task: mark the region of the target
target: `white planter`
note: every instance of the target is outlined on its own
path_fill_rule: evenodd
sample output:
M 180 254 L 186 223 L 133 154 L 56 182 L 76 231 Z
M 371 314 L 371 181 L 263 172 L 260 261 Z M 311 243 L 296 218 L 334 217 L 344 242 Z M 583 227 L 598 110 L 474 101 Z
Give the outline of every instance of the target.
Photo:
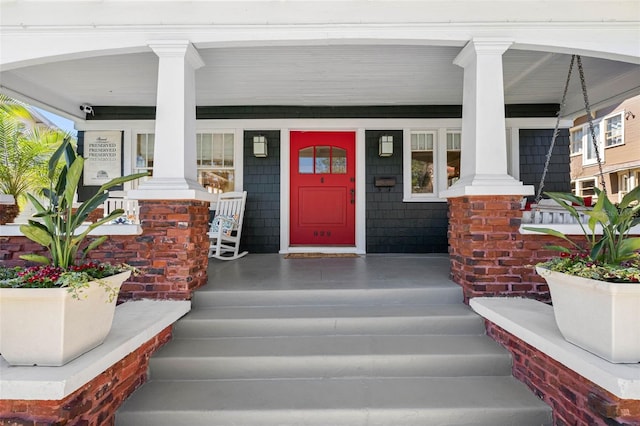
M 10 365 L 60 366 L 101 344 L 109 333 L 115 312 L 116 298 L 109 301 L 109 293 L 104 289 L 104 284 L 118 291 L 123 282 L 130 276 L 131 272 L 127 271 L 113 276 L 101 279 L 102 285 L 93 281 L 88 288 L 82 290 L 81 299 L 74 299 L 66 288 L 24 289 L 4 288 L 0 290 L 0 353 Z
M 640 363 L 640 333 L 637 328 L 640 323 L 640 285 L 604 282 L 565 274 L 537 267 L 537 271 L 547 282 L 549 286 L 557 325 L 566 340 L 612 363 Z

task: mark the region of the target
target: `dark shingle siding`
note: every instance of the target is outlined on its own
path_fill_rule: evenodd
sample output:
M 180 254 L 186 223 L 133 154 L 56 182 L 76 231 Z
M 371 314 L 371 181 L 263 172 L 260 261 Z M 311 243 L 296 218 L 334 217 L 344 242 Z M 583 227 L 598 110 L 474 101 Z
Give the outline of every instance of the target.
M 406 203 L 402 201 L 403 197 L 402 131 L 366 131 L 366 251 L 370 253 L 446 253 L 448 249 L 447 240 L 447 202 L 423 203 Z M 378 139 L 383 134 L 389 134 L 394 136 L 394 154 L 390 157 L 382 158 L 378 156 Z M 392 177 L 396 179 L 396 185 L 391 188 L 376 188 L 374 184 L 376 177 Z
M 246 131 L 243 138 L 244 150 L 244 166 L 243 185 L 248 194 L 244 220 L 241 244 L 243 250 L 247 250 L 251 253 L 278 253 L 280 246 L 280 131 Z M 268 156 L 264 158 L 257 158 L 253 156 L 253 138 L 256 134 L 266 136 L 268 143 Z
M 521 129 L 519 134 L 520 140 L 520 180 L 526 185 L 534 185 L 537 192 L 548 152 L 552 141 L 553 129 Z M 544 191 L 570 192 L 569 130 L 562 129 L 557 136 L 548 171 L 544 183 Z

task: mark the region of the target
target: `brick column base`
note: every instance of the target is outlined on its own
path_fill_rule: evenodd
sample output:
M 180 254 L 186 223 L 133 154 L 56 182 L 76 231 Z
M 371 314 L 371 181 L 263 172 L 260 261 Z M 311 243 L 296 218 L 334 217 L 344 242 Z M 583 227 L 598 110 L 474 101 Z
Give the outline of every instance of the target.
M 139 276 L 130 278 L 122 287 L 119 298 L 124 300 L 148 298 L 159 299 L 190 299 L 193 291 L 207 283 L 208 248 L 209 244 L 208 235 L 209 203 L 195 200 L 139 200 L 140 218 L 143 234 L 137 237 L 135 245 L 136 257 L 127 260 L 128 263 L 141 269 L 143 273 Z
M 449 199 L 449 227 L 448 234 L 451 271 L 451 279 L 463 287 L 465 302 L 475 296 L 523 296 L 530 297 L 543 301 L 549 301 L 548 287 L 542 278 L 537 276 L 532 265 L 554 254 L 543 249 L 545 236 L 520 235 L 519 230 L 522 214 L 520 207 L 521 196 L 500 196 L 465 196 Z

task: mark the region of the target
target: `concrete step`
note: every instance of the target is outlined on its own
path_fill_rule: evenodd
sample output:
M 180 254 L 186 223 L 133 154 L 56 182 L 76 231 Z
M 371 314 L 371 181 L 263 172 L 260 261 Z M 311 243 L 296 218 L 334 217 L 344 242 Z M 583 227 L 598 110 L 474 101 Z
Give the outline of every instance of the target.
M 117 413 L 116 426 L 208 425 L 213 426 L 247 425 L 258 426 L 287 426 L 291 425 L 326 426 L 388 425 L 399 426 L 475 425 L 526 426 L 551 425 L 551 410 L 522 384 L 510 377 L 467 377 L 463 378 L 374 378 L 309 380 L 249 380 L 151 381 L 129 398 Z
M 329 336 L 250 338 L 176 339 L 160 350 L 150 361 L 150 377 L 155 380 L 252 379 L 294 378 L 373 377 L 477 376 L 502 375 L 511 375 L 511 357 L 499 345 L 484 336 L 409 336 Z
M 338 305 L 347 306 L 378 305 L 418 305 L 460 303 L 463 299 L 461 288 L 453 283 L 445 281 L 436 285 L 419 288 L 354 288 L 345 283 L 344 288 L 330 288 L 295 290 L 206 291 L 196 292 L 193 298 L 192 305 L 194 309 L 225 306 L 318 306 L 327 305 L 334 306 Z
M 551 425 L 551 409 L 511 376 L 511 355 L 485 335 L 483 320 L 462 303 L 461 288 L 447 281 L 431 279 L 428 287 L 382 288 L 357 288 L 361 283 L 342 288 L 337 280 L 305 282 L 305 290 L 261 290 L 259 281 L 254 282 L 255 290 L 196 291 L 192 311 L 174 326 L 174 339 L 150 359 L 149 382 L 135 392 L 117 412 L 116 425 L 205 425 L 286 426 L 290 425 L 327 426 L 387 425 L 398 426 L 464 425 Z
M 392 334 L 464 334 L 473 335 L 484 334 L 484 324 L 482 319 L 463 304 L 445 304 L 443 305 L 418 305 L 354 306 L 307 306 L 233 307 L 223 307 L 193 310 L 174 326 L 174 334 L 175 338 L 190 338 L 272 336 Z

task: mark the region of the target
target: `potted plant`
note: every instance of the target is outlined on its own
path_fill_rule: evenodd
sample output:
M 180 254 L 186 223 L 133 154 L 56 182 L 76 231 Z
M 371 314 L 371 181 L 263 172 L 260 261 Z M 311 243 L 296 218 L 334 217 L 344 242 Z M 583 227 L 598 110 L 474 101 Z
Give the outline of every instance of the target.
M 20 257 L 37 265 L 28 267 L 0 268 L 0 353 L 11 365 L 62 365 L 102 343 L 110 330 L 115 308 L 116 299 L 120 286 L 131 274 L 131 268 L 124 265 L 112 265 L 85 261 L 86 254 L 109 238 L 103 235 L 86 245 L 85 239 L 91 231 L 121 215 L 123 211 L 118 209 L 94 223 L 84 224 L 87 217 L 107 199 L 109 188 L 147 175 L 142 173 L 116 178 L 101 186 L 96 194 L 75 209 L 73 203 L 83 169 L 84 159 L 78 156 L 68 137 L 51 156 L 48 163 L 49 188 L 43 188 L 44 204 L 31 194 L 26 194 L 38 213 L 27 223 L 19 228 L 26 237 L 47 249 L 49 257 L 38 254 L 27 254 Z M 62 167 L 57 167 L 63 156 L 65 160 Z
M 596 204 L 586 208 L 584 200 L 571 194 L 559 193 L 546 193 L 573 216 L 584 234 L 584 240 L 575 240 L 554 229 L 526 227 L 526 229 L 557 237 L 567 242 L 570 248 L 556 245 L 548 247 L 560 252 L 560 256 L 536 265 L 536 270 L 548 283 L 557 324 L 566 340 L 611 362 L 620 363 L 640 363 L 640 334 L 635 326 L 640 322 L 640 237 L 630 235 L 632 228 L 640 223 L 640 187 L 636 187 L 623 198 L 619 205 L 613 204 L 602 191 L 595 189 L 598 197 Z M 589 218 L 586 224 L 580 221 L 580 213 Z

